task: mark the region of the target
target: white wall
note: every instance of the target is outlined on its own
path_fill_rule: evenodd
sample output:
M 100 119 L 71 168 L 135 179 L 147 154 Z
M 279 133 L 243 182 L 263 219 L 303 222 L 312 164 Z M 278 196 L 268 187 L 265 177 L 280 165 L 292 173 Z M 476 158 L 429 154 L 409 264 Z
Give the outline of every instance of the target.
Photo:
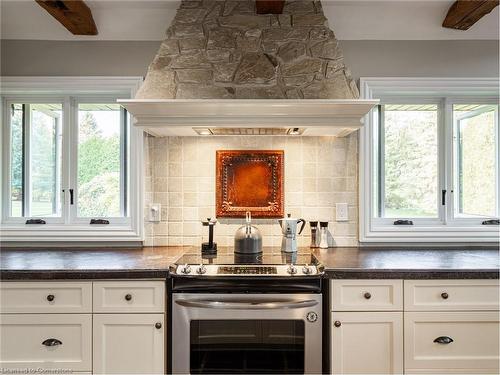
M 499 77 L 499 41 L 464 41 L 351 41 L 341 41 L 346 61 L 355 78 L 371 76 L 424 76 L 447 77 Z M 144 75 L 161 42 L 153 41 L 126 42 L 108 41 L 70 41 L 1 40 L 1 47 L 0 73 L 5 76 L 62 76 L 77 75 L 130 76 Z

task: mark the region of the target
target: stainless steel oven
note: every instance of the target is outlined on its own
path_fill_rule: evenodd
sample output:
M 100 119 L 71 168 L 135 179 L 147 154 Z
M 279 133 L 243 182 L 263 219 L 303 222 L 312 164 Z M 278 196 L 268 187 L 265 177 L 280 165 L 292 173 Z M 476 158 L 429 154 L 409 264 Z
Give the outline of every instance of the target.
M 172 293 L 172 373 L 177 374 L 226 373 L 305 374 L 318 374 L 322 372 L 322 295 L 317 293 Z

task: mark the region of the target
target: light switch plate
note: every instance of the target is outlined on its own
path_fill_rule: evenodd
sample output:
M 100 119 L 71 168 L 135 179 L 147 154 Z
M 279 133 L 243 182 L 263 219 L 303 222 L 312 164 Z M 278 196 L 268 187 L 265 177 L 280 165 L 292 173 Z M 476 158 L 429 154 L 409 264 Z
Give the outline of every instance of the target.
M 157 203 L 154 203 L 150 205 L 149 212 L 149 221 L 152 222 L 160 222 L 161 220 L 161 204 Z
M 346 203 L 336 203 L 336 221 L 348 221 L 348 204 Z

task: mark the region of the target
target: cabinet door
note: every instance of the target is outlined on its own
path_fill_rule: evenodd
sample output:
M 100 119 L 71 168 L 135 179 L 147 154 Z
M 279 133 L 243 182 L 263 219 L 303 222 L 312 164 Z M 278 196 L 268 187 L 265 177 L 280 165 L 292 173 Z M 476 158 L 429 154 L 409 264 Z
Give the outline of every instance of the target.
M 93 320 L 93 342 L 94 374 L 164 374 L 164 314 L 95 314 Z
M 401 374 L 403 370 L 403 312 L 333 312 L 332 317 L 332 343 L 331 348 L 332 352 L 331 361 L 333 374 Z

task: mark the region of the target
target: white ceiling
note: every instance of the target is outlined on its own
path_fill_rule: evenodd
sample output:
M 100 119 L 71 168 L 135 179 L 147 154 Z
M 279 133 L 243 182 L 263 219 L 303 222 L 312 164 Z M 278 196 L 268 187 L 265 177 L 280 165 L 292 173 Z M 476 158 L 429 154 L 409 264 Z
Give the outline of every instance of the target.
M 401 0 L 391 1 L 369 0 L 323 0 L 323 6 L 330 25 L 340 40 L 435 40 L 458 39 L 499 39 L 499 7 L 483 18 L 467 32 L 442 28 L 441 24 L 453 0 Z M 99 31 L 99 35 L 85 37 L 72 35 L 33 0 L 0 0 L 1 8 L 1 39 L 60 40 L 162 40 L 166 29 L 170 23 L 179 4 L 178 0 L 86 0 L 91 9 Z

